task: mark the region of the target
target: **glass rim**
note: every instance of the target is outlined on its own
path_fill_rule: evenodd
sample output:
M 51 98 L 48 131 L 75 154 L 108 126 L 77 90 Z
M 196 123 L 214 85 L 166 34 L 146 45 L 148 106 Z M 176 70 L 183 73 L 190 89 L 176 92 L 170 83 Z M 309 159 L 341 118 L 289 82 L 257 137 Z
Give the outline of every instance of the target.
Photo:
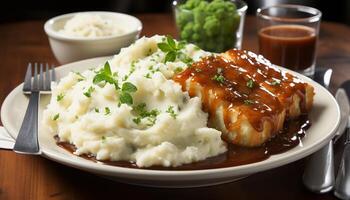
M 237 11 L 243 13 L 241 12 L 246 12 L 246 11 L 248 8 L 248 6 L 246 2 L 242 0 L 229 0 L 234 3 L 235 1 L 239 2 L 242 6 L 238 7 L 240 8 L 237 7 Z M 182 0 L 173 0 L 172 5 L 172 6 L 176 7 L 180 4 L 182 3 L 178 2 Z M 186 10 L 188 9 L 184 9 L 182 10 Z
M 286 21 L 291 22 L 308 22 L 310 23 L 319 21 L 321 19 L 322 13 L 321 11 L 315 8 L 307 6 L 290 4 L 275 4 L 277 5 L 267 6 L 262 8 L 258 8 L 256 12 L 257 16 L 266 20 L 270 20 L 284 22 Z M 271 9 L 272 8 L 280 8 L 291 9 L 295 9 L 300 12 L 307 13 L 313 15 L 313 16 L 308 17 L 296 18 L 292 18 L 280 17 L 272 16 L 267 14 L 263 14 L 263 10 L 264 11 Z

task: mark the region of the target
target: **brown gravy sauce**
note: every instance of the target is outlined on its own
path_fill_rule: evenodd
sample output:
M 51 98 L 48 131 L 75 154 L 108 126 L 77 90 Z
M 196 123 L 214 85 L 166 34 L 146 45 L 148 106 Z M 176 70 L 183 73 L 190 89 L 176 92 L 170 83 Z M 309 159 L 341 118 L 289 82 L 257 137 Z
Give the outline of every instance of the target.
M 230 144 L 228 147 L 228 151 L 215 157 L 208 158 L 202 161 L 197 162 L 176 167 L 169 167 L 155 166 L 142 169 L 157 170 L 194 170 L 209 169 L 231 167 L 262 161 L 268 158 L 272 155 L 282 153 L 297 146 L 302 142 L 301 140 L 305 135 L 306 130 L 310 127 L 311 123 L 306 115 L 302 115 L 300 118 L 288 121 L 285 125 L 282 131 L 273 138 L 260 147 L 248 148 L 250 147 L 241 147 Z M 140 168 L 135 163 L 127 161 L 99 161 L 92 155 L 81 155 L 80 157 L 99 163 L 109 165 L 131 168 Z M 75 145 L 65 142 L 60 142 L 58 136 L 54 136 L 57 142 L 57 145 L 72 153 L 76 151 Z

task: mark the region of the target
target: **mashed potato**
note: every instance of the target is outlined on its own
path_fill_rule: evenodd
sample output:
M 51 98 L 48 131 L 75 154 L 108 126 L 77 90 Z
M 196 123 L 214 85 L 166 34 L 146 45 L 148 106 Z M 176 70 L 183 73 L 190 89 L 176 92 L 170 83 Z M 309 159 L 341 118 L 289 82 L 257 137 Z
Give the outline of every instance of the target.
M 78 37 L 91 38 L 103 37 L 108 36 L 113 36 L 122 34 L 125 32 L 122 28 L 117 26 L 116 23 L 111 20 L 102 18 L 100 15 L 94 14 L 78 14 L 66 22 L 63 28 L 59 32 L 68 36 Z
M 206 127 L 208 115 L 201 110 L 201 102 L 199 98 L 190 98 L 187 93 L 181 90 L 181 86 L 170 79 L 173 75 L 185 69 L 187 65 L 183 58 L 196 60 L 209 54 L 190 44 L 183 47 L 179 52 L 183 56 L 179 56 L 173 61 L 164 63 L 166 53 L 159 49 L 157 44 L 165 41 L 165 37 L 159 36 L 154 36 L 150 38 L 143 37 L 127 48 L 122 49 L 120 53 L 106 63 L 97 68 L 78 73 L 71 72 L 65 77 L 53 88 L 51 100 L 43 114 L 43 124 L 47 126 L 53 134 L 57 134 L 61 140 L 76 145 L 76 155 L 93 154 L 99 160 L 109 160 L 114 161 L 123 160 L 135 162 L 139 167 L 148 167 L 153 165 L 168 166 L 176 166 L 202 160 L 226 152 L 226 145 L 221 139 L 221 131 Z M 99 74 L 110 73 L 113 80 L 99 81 Z

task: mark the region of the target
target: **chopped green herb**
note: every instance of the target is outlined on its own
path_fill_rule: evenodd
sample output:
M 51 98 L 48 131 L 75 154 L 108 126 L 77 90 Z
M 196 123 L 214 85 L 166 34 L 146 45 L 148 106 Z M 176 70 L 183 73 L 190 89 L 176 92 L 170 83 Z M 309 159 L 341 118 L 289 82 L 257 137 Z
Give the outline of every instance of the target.
M 93 110 L 97 113 L 99 113 L 99 109 L 97 108 L 96 108 Z
M 125 92 L 135 92 L 137 91 L 137 87 L 133 84 L 129 82 L 124 82 L 122 85 L 122 91 Z
M 150 79 L 151 79 L 151 77 L 150 73 L 148 73 L 143 77 Z
M 141 103 L 133 107 L 133 109 L 136 113 L 140 119 L 141 120 L 143 118 L 147 118 L 147 119 L 150 123 L 146 124 L 149 126 L 153 125 L 155 123 L 157 115 L 159 114 L 159 111 L 155 109 L 151 110 L 152 111 L 147 111 L 146 109 L 146 105 L 145 103 Z M 135 120 L 134 122 L 136 123 Z
M 254 87 L 254 81 L 251 79 L 249 79 L 246 84 L 247 87 L 252 88 Z
M 281 81 L 279 80 L 273 80 L 271 83 L 271 85 L 275 86 L 280 85 Z
M 82 81 L 86 79 L 80 72 L 74 72 L 79 78 L 78 77 L 78 82 Z
M 244 103 L 247 105 L 255 104 L 254 103 L 254 101 L 252 100 L 247 99 L 243 101 L 245 102 Z
M 137 117 L 133 119 L 133 121 L 135 124 L 139 124 L 141 121 L 141 117 Z
M 62 93 L 61 93 L 57 95 L 56 99 L 57 101 L 61 101 L 64 97 L 65 95 Z
M 182 41 L 178 42 L 177 48 L 179 49 L 183 49 L 187 44 L 187 42 L 185 41 Z
M 177 67 L 174 71 L 175 73 L 179 73 L 183 71 L 183 68 L 179 67 Z
M 56 121 L 59 117 L 60 116 L 58 112 L 57 114 L 54 115 L 53 120 Z
M 119 99 L 122 104 L 126 104 L 131 105 L 133 104 L 133 99 L 131 95 L 129 94 L 131 93 L 125 92 L 121 92 L 120 95 Z
M 155 124 L 156 118 L 154 117 L 150 117 L 146 119 L 151 123 L 146 124 L 148 125 L 146 126 L 153 126 Z
M 122 79 L 122 81 L 126 81 L 129 77 L 129 75 L 125 75 Z
M 225 80 L 224 76 L 220 74 L 220 75 L 217 74 L 211 79 L 214 80 L 222 84 L 223 84 Z
M 167 110 L 165 111 L 170 114 L 170 116 L 174 118 L 175 120 L 177 115 L 176 112 L 175 114 L 174 107 L 173 106 L 169 106 Z
M 91 85 L 87 91 L 83 93 L 86 97 L 90 98 L 91 97 L 91 93 L 96 89 L 93 87 Z
M 135 60 L 131 62 L 131 65 L 129 75 L 131 75 L 136 69 L 136 63 L 139 62 Z
M 93 79 L 93 83 L 96 84 L 101 83 L 99 82 L 105 81 L 107 83 L 113 84 L 117 90 L 119 89 L 117 80 L 114 78 L 109 65 L 108 61 L 107 61 L 102 69 L 98 71 Z
M 164 63 L 169 62 L 174 62 L 176 59 L 176 52 L 175 51 L 171 51 L 167 53 L 165 57 Z
M 133 108 L 138 114 L 145 111 L 146 109 L 146 104 L 145 103 L 141 103 L 133 107 Z
M 158 72 L 156 71 L 160 71 L 159 68 L 155 69 L 154 68 L 153 66 L 149 66 L 148 69 L 149 70 L 153 73 Z
M 122 86 L 120 95 L 119 99 L 121 103 L 126 103 L 124 104 L 132 105 L 133 103 L 133 99 L 130 93 L 136 92 L 137 91 L 137 87 L 131 83 L 129 82 L 124 82 Z
M 187 64 L 188 64 L 188 65 L 193 63 L 193 59 L 188 56 L 184 53 L 180 52 L 177 53 L 179 59 L 183 62 Z
M 109 107 L 105 107 L 105 115 L 107 115 L 111 113 L 110 108 Z
M 106 142 L 106 137 L 104 136 L 101 137 L 102 142 Z

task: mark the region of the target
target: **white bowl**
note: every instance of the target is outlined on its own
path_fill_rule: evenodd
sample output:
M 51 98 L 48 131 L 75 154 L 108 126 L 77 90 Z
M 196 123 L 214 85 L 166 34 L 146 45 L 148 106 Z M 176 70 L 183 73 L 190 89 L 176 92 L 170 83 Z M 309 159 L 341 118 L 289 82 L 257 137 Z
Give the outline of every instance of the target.
M 112 55 L 116 54 L 122 47 L 128 46 L 138 38 L 142 28 L 142 24 L 140 20 L 132 16 L 120 13 L 110 12 L 92 11 L 90 12 L 80 12 L 61 15 L 48 20 L 44 25 L 44 29 L 49 38 L 49 42 L 52 50 L 57 60 L 62 64 L 69 63 L 75 61 L 94 57 Z M 114 21 L 121 27 L 125 28 L 126 32 L 120 35 L 102 37 L 88 38 L 68 36 L 59 32 L 64 26 L 67 21 L 76 15 L 81 13 L 96 14 L 102 17 L 102 18 Z

